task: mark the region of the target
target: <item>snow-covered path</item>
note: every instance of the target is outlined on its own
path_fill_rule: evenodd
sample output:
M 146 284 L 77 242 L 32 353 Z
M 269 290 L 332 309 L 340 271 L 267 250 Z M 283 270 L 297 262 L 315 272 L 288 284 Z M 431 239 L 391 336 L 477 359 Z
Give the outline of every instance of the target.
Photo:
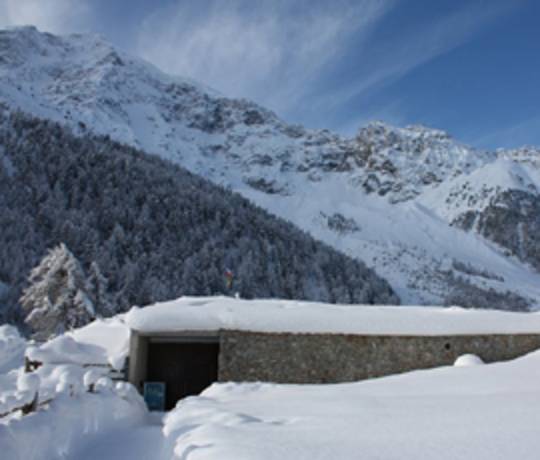
M 82 445 L 68 457 L 68 460 L 121 460 L 125 459 L 134 460 L 168 459 L 173 457 L 172 452 L 169 452 L 162 433 L 162 420 L 163 414 L 159 413 L 152 413 L 148 417 L 141 425 L 134 427 L 128 427 L 124 429 L 114 430 L 101 436 L 96 437 Z

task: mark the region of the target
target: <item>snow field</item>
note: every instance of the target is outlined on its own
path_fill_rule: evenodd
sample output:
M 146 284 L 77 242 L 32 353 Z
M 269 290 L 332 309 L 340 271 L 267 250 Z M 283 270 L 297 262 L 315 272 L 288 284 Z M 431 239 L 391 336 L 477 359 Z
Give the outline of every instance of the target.
M 475 367 L 447 367 L 349 384 L 321 385 L 229 384 L 214 384 L 199 397 L 184 399 L 165 419 L 164 432 L 177 458 L 193 460 L 219 459 L 224 460 L 302 460 L 367 458 L 371 459 L 400 460 L 427 458 L 449 459 L 504 460 L 513 458 L 538 460 L 540 450 L 540 351 L 514 361 Z
M 134 310 L 124 316 L 98 321 L 32 349 L 45 361 L 33 374 L 24 374 L 20 367 L 0 376 L 0 404 L 18 404 L 39 388 L 40 402 L 52 400 L 32 414 L 21 416 L 20 412 L 0 419 L 1 458 L 8 460 L 100 459 L 267 460 L 371 459 L 402 460 L 425 458 L 450 459 L 500 460 L 512 458 L 537 460 L 540 447 L 540 350 L 513 361 L 484 365 L 474 355 L 463 355 L 451 366 L 353 383 L 326 385 L 281 385 L 269 383 L 225 383 L 212 385 L 199 396 L 183 399 L 170 413 L 149 415 L 142 399 L 133 386 L 124 382 L 113 383 L 106 375 L 108 368 L 104 364 L 122 356 L 129 340 L 129 327 L 136 318 L 150 330 L 168 324 L 170 328 L 246 327 L 299 330 L 300 326 L 328 331 L 343 329 L 344 321 L 331 322 L 328 315 L 338 316 L 341 311 L 360 311 L 365 309 L 286 301 L 246 301 L 224 298 L 184 298 L 177 301 Z M 536 314 L 529 314 L 421 308 L 410 310 L 410 324 L 399 308 L 367 309 L 349 322 L 354 329 L 363 324 L 364 330 L 409 331 L 412 323 L 419 334 L 438 323 L 437 333 L 481 327 L 486 331 L 521 327 L 522 322 L 534 329 Z M 84 366 L 97 357 L 103 360 L 101 366 Z M 59 364 L 70 350 L 71 362 Z M 309 308 L 313 315 L 306 319 L 304 308 Z

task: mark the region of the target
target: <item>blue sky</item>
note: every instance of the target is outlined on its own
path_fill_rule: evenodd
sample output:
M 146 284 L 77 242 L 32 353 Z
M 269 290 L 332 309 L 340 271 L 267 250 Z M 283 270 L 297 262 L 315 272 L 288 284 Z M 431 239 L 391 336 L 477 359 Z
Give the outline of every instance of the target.
M 446 130 L 459 140 L 481 147 L 509 147 L 540 142 L 540 1 L 531 0 L 221 0 L 0 0 L 0 26 L 32 23 L 41 29 L 59 33 L 82 31 L 99 33 L 123 49 L 149 60 L 165 71 L 199 80 L 229 96 L 250 98 L 272 109 L 288 121 L 315 127 L 327 127 L 350 135 L 370 120 L 377 119 L 398 125 L 420 123 Z

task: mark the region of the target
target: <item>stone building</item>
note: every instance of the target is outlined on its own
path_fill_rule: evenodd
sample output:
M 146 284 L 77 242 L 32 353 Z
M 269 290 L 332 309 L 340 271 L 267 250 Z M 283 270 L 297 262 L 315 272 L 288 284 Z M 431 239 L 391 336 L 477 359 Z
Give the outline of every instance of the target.
M 142 392 L 145 382 L 159 382 L 165 390 L 165 408 L 170 408 L 182 397 L 199 393 L 214 381 L 262 381 L 299 384 L 348 382 L 420 369 L 453 364 L 460 355 L 472 353 L 489 362 L 511 359 L 540 348 L 540 313 L 514 313 L 484 310 L 466 310 L 457 308 L 343 306 L 291 301 L 267 300 L 246 301 L 222 297 L 186 298 L 133 310 L 125 317 L 131 329 L 129 379 Z

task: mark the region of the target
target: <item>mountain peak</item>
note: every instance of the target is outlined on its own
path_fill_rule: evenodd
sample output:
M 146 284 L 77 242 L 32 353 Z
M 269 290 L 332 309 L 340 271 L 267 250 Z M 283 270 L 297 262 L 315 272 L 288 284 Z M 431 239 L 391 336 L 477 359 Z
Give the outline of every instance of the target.
M 451 135 L 445 131 L 427 126 L 422 124 L 413 124 L 402 127 L 397 127 L 380 120 L 374 120 L 359 129 L 359 135 L 368 134 L 374 136 L 388 136 L 397 135 L 400 137 L 416 137 L 429 138 L 452 141 Z

